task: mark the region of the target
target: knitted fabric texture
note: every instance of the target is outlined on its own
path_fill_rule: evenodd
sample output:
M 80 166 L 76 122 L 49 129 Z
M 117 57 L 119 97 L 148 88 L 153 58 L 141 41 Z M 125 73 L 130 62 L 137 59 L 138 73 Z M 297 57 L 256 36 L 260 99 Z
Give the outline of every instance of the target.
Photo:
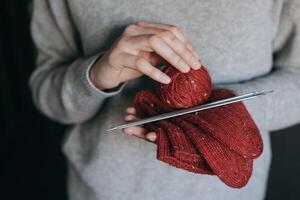
M 253 167 L 253 160 L 261 154 L 263 149 L 263 143 L 258 129 L 247 110 L 242 102 L 239 102 L 203 111 L 151 123 L 145 125 L 147 130 L 157 132 L 157 159 L 175 167 L 196 173 L 214 175 L 218 176 L 220 180 L 229 186 L 235 188 L 240 188 L 246 185 L 251 176 Z M 204 67 L 199 70 L 193 70 L 183 75 L 174 68 L 169 66 L 163 71 L 171 77 L 172 81 L 169 85 L 163 86 L 158 84 L 157 94 L 149 90 L 143 90 L 137 93 L 134 99 L 135 106 L 140 117 L 148 117 L 182 108 L 194 106 L 201 103 L 214 101 L 235 96 L 232 91 L 225 89 L 212 89 L 209 75 Z
M 211 90 L 212 86 L 211 79 L 206 69 L 203 67 L 198 70 L 194 70 L 189 73 L 182 73 L 177 70 L 171 66 L 167 66 L 164 71 L 172 80 L 170 84 L 159 84 L 158 89 L 158 95 L 163 103 L 176 108 L 186 108 L 195 106 L 203 103 L 208 100 Z

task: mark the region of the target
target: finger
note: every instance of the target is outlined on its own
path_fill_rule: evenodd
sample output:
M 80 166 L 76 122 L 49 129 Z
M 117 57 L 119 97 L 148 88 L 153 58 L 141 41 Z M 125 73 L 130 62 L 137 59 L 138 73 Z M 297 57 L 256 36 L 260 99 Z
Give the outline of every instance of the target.
M 192 51 L 180 40 L 171 32 L 169 31 L 167 31 L 161 34 L 160 35 L 173 50 L 187 63 L 194 69 L 199 69 L 201 65 L 199 61 Z
M 129 43 L 127 44 L 123 44 L 127 46 L 131 45 L 131 50 L 127 49 L 128 54 L 132 54 L 134 55 L 140 51 L 147 51 L 151 52 L 154 51 L 172 65 L 180 71 L 185 73 L 189 71 L 190 67 L 181 57 L 177 55 L 175 51 L 160 37 L 156 35 L 142 35 L 138 36 L 135 36 L 128 39 L 125 41 Z M 142 58 L 140 64 L 142 65 L 146 65 Z M 153 69 L 148 65 L 148 63 L 146 68 L 151 69 Z M 144 66 L 143 69 L 144 71 Z
M 132 126 L 134 127 L 124 128 L 123 131 L 124 133 L 130 135 L 131 135 L 144 139 L 146 139 L 145 135 L 145 131 L 146 132 L 144 128 L 140 126 Z
M 199 56 L 197 52 L 193 47 L 190 42 L 182 31 L 176 26 L 168 24 L 159 23 L 144 21 L 140 22 L 138 22 L 137 25 L 142 26 L 156 28 L 158 28 L 171 31 L 175 35 L 184 43 L 188 46 L 188 47 L 194 54 L 197 59 L 198 60 L 199 60 Z
M 191 51 L 192 51 L 197 60 L 201 63 L 200 57 L 199 56 L 196 50 L 195 50 L 190 42 L 187 43 L 187 48 Z
M 124 121 L 128 122 L 132 121 L 137 120 L 137 117 L 134 115 L 133 115 L 129 114 L 131 115 L 127 115 L 124 117 Z
M 135 24 L 130 24 L 130 25 L 126 27 L 123 33 L 126 36 L 135 36 L 139 35 L 154 34 L 159 34 L 165 31 L 165 29 L 158 28 L 156 27 L 152 27 L 142 26 Z
M 152 142 L 155 142 L 157 138 L 157 134 L 154 132 L 150 132 L 145 134 L 146 139 Z
M 135 36 L 143 34 L 150 34 L 157 35 L 164 39 L 167 44 L 180 56 L 182 57 L 184 61 L 188 64 L 194 69 L 199 69 L 201 65 L 199 61 L 199 60 L 198 56 L 194 55 L 194 51 L 190 43 L 185 43 L 176 36 L 172 31 L 168 30 L 160 29 L 153 27 L 146 27 L 135 25 L 130 25 L 130 27 L 135 27 L 131 29 L 133 33 L 131 33 L 131 36 Z
M 161 37 L 154 35 L 149 40 L 150 45 L 155 51 L 155 52 L 161 56 L 168 62 L 180 71 L 184 73 L 188 72 L 190 69 L 189 63 L 188 65 L 185 60 L 176 53 Z
M 152 65 L 147 61 L 144 59 L 141 58 L 137 60 L 136 64 L 136 68 L 140 71 L 154 80 L 155 80 L 164 84 L 167 84 L 171 82 L 171 80 L 169 76 L 168 76 L 164 73 Z
M 149 63 L 154 66 L 159 66 L 164 63 L 165 63 L 165 60 L 160 56 L 154 52 L 148 53 L 150 52 L 140 51 L 139 54 L 139 56 L 147 60 L 148 60 Z
M 136 109 L 133 107 L 127 107 L 126 110 L 125 110 L 127 114 L 130 114 L 135 115 L 136 113 Z
M 170 83 L 171 80 L 169 76 L 168 76 L 164 73 L 152 65 L 146 60 L 138 56 L 133 55 L 128 53 L 123 53 L 119 55 L 119 59 L 123 61 L 122 64 L 125 67 L 132 68 L 130 69 L 135 69 L 148 76 L 154 80 L 164 84 L 166 84 Z
M 188 41 L 182 31 L 177 27 L 173 25 L 160 23 L 145 21 L 140 21 L 142 22 L 138 22 L 137 25 L 148 27 L 164 29 L 165 30 L 169 30 L 173 32 L 180 40 L 186 43 L 187 41 L 188 43 Z

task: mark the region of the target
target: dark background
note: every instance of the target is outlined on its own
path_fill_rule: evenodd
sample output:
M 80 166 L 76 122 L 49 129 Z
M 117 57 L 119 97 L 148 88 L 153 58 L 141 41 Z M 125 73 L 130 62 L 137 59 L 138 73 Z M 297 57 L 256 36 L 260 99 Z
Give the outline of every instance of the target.
M 31 95 L 28 86 L 28 79 L 34 67 L 34 50 L 30 35 L 30 28 L 29 24 L 30 20 L 28 0 L 2 0 L 0 3 L 0 134 L 0 155 L 0 199 L 6 200 L 25 199 L 62 200 L 67 198 L 65 181 L 66 177 L 66 164 L 63 156 L 61 152 L 61 141 L 65 127 L 50 121 L 40 114 L 34 107 L 31 100 Z M 266 200 L 289 199 L 300 199 L 300 147 L 300 125 L 271 134 L 272 142 L 273 157 Z

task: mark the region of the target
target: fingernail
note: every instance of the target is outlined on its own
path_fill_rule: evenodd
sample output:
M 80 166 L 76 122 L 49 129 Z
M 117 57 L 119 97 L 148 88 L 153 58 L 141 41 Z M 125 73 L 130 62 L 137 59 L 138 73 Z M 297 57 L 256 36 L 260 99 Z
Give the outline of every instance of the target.
M 148 140 L 154 142 L 156 140 L 157 136 L 156 134 L 147 134 L 146 137 Z
M 193 56 L 191 60 L 191 62 L 195 69 L 200 69 L 201 65 L 201 64 L 198 59 L 194 56 Z
M 162 72 L 160 79 L 164 84 L 169 84 L 171 81 L 170 77 L 163 73 Z
M 189 66 L 187 63 L 182 60 L 180 60 L 179 64 L 182 68 L 182 71 L 186 73 L 189 72 L 190 67 Z

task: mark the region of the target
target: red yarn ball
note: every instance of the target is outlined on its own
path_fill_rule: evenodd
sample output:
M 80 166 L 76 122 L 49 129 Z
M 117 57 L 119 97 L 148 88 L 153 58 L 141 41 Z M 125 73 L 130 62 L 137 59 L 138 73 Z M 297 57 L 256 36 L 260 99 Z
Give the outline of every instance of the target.
M 203 103 L 208 100 L 212 90 L 212 84 L 210 76 L 206 68 L 202 66 L 199 70 L 195 70 L 191 69 L 188 73 L 182 73 L 172 66 L 168 65 L 163 71 L 171 78 L 171 83 L 167 84 L 158 83 L 158 95 L 163 103 L 172 107 L 177 108 L 186 108 L 195 106 Z

